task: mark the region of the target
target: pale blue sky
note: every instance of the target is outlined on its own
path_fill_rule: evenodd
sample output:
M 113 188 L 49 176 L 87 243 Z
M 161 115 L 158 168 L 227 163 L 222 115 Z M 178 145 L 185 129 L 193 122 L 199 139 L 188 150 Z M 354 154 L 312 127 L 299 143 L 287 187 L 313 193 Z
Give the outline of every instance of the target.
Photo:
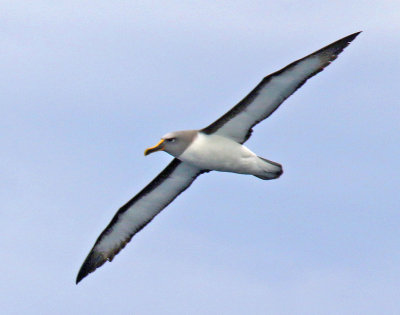
M 2 1 L 0 5 L 1 74 L 0 141 L 0 192 L 2 223 L 0 275 L 0 303 L 5 314 L 400 314 L 400 269 L 399 239 L 400 137 L 399 75 L 400 71 L 400 4 L 395 1 L 247 1 L 156 2 L 104 1 Z M 281 106 L 273 116 L 258 126 L 247 145 L 258 154 L 283 164 L 285 173 L 278 181 L 262 181 L 254 177 L 217 173 L 204 175 L 131 241 L 112 263 L 107 263 L 76 286 L 74 281 L 78 270 L 96 238 L 119 208 L 164 168 L 170 157 L 162 153 L 144 157 L 143 150 L 168 131 L 204 127 L 229 109 L 251 90 L 264 76 L 342 37 L 360 30 L 364 31 L 326 70 L 312 79 Z

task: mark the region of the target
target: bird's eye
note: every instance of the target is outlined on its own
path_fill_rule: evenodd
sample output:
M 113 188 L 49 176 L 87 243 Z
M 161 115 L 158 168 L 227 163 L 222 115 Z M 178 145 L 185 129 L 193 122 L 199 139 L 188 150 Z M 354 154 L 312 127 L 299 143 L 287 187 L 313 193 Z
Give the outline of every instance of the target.
M 176 140 L 176 138 L 170 138 L 166 140 L 169 142 L 175 142 Z

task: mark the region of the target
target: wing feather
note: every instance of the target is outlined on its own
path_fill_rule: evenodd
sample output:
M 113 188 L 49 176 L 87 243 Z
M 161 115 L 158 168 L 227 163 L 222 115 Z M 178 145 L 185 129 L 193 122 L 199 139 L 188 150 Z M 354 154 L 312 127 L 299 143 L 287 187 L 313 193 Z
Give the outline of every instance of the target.
M 290 64 L 284 68 L 267 76 L 241 101 L 223 116 L 201 131 L 207 134 L 216 134 L 230 138 L 240 143 L 244 143 L 251 135 L 254 126 L 272 114 L 280 105 L 285 100 L 306 82 L 307 80 L 321 71 L 335 59 L 351 41 L 355 39 L 360 32 L 358 32 L 341 39 L 305 57 Z
M 194 180 L 204 171 L 182 162 L 175 158 L 161 173 L 140 192 L 119 209 L 109 224 L 99 236 L 84 262 L 77 276 L 76 283 L 101 266 L 107 261 L 111 261 L 125 246 L 137 232 L 138 232 L 145 226 L 160 212 L 182 192 L 189 187 Z

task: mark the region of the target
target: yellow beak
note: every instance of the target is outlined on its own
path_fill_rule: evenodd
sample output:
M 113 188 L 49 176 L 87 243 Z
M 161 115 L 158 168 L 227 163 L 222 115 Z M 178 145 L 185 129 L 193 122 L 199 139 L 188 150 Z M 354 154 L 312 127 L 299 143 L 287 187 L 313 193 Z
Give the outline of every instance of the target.
M 144 155 L 146 156 L 152 153 L 157 151 L 164 150 L 164 139 L 162 139 L 162 140 L 158 142 L 155 146 L 148 148 L 144 151 Z

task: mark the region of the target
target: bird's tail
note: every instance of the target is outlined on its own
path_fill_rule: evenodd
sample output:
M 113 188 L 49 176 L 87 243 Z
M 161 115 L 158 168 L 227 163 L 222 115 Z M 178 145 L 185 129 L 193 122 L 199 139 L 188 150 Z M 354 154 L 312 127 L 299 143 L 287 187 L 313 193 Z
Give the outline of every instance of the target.
M 253 175 L 261 179 L 266 180 L 274 179 L 279 178 L 282 174 L 283 172 L 282 165 L 276 162 L 260 157 L 258 157 L 258 164 L 260 169 L 260 173 Z

